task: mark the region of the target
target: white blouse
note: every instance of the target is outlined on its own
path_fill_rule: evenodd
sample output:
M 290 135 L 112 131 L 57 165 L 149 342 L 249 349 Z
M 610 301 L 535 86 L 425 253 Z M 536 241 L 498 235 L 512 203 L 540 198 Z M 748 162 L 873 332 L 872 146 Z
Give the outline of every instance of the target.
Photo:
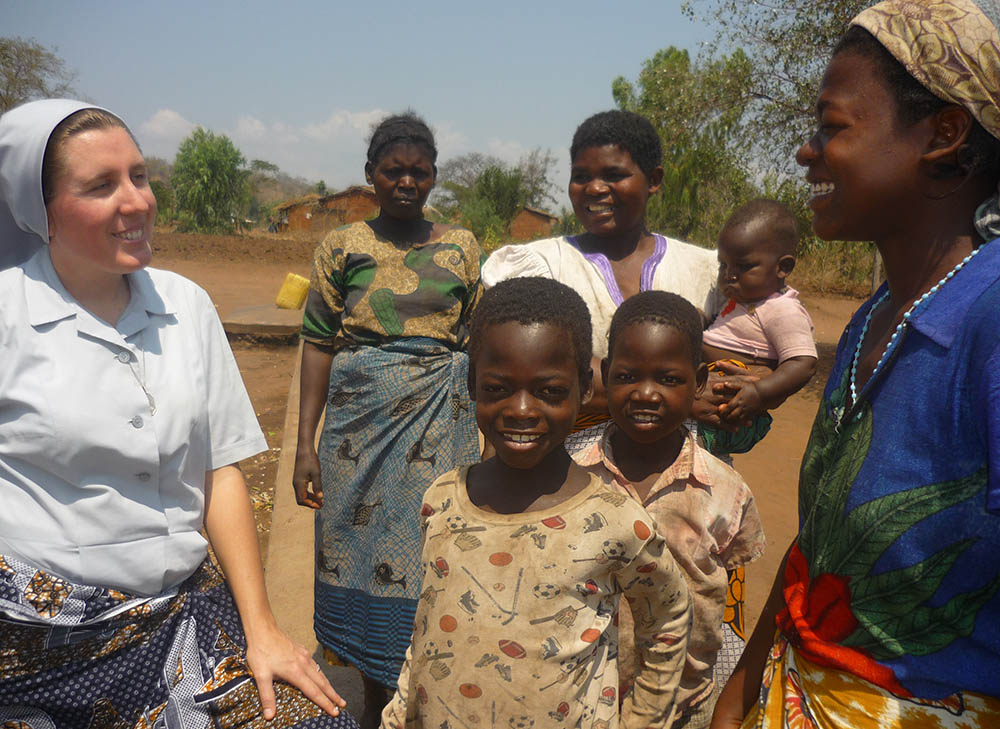
M 44 247 L 23 265 L 0 272 L 0 552 L 78 583 L 114 588 L 146 596 L 162 593 L 188 577 L 208 554 L 202 534 L 206 472 L 245 459 L 268 448 L 214 307 L 204 290 L 174 273 L 149 268 L 128 276 L 132 299 L 115 327 L 105 323 L 81 307 L 65 290 Z
M 623 299 L 607 259 L 600 254 L 583 254 L 570 237 L 556 237 L 522 244 L 504 246 L 493 253 L 481 268 L 484 286 L 491 287 L 501 280 L 525 276 L 539 276 L 556 280 L 569 286 L 579 293 L 587 305 L 591 315 L 593 347 L 594 356 L 602 358 L 607 355 L 607 335 L 612 317 Z M 722 307 L 716 283 L 718 267 L 715 251 L 702 248 L 657 234 L 655 251 L 643 265 L 641 290 L 661 290 L 677 294 L 691 302 L 709 322 Z

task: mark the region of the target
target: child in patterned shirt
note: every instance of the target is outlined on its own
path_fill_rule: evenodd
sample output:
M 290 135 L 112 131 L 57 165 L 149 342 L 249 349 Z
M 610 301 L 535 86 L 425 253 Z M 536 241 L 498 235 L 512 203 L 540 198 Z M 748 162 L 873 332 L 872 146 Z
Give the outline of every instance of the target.
M 477 423 L 497 454 L 480 464 L 443 475 L 427 490 L 421 511 L 423 583 L 413 635 L 396 693 L 381 717 L 384 728 L 456 726 L 612 729 L 664 728 L 671 724 L 690 623 L 689 598 L 683 575 L 642 507 L 572 461 L 562 444 L 592 386 L 590 317 L 580 296 L 563 284 L 544 278 L 518 278 L 500 283 L 485 294 L 471 322 L 469 388 L 476 402 Z M 619 709 L 617 660 L 619 600 L 626 597 L 635 618 L 635 643 L 638 650 L 636 689 Z
M 709 726 L 716 693 L 713 671 L 725 630 L 724 617 L 729 579 L 726 572 L 756 559 L 763 551 L 764 535 L 751 492 L 737 472 L 699 446 L 694 435 L 683 426 L 695 398 L 704 387 L 708 370 L 701 360 L 701 318 L 696 309 L 682 297 L 662 291 L 648 291 L 624 301 L 610 324 L 608 358 L 601 363 L 612 421 L 599 442 L 575 458 L 645 506 L 688 581 L 694 616 L 677 701 L 680 712 L 673 729 L 698 729 Z M 633 653 L 628 636 L 628 614 L 621 611 L 623 681 L 620 688 L 625 693 L 631 681 L 628 670 Z

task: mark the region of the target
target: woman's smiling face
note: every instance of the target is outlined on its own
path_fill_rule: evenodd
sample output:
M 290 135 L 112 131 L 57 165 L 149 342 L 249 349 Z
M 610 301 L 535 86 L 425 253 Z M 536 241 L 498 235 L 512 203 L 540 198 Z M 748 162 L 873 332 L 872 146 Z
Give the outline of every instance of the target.
M 63 163 L 63 170 L 54 181 L 53 196 L 47 206 L 48 225 L 52 255 L 81 271 L 102 274 L 125 274 L 142 268 L 150 262 L 152 255 L 151 240 L 157 208 L 155 198 L 150 187 L 144 158 L 126 128 L 116 128 L 82 131 L 65 140 L 58 151 Z
M 920 164 L 931 138 L 928 123 L 922 122 L 906 126 L 897 117 L 896 102 L 873 61 L 857 53 L 844 51 L 833 57 L 823 78 L 816 106 L 818 130 L 797 152 L 796 161 L 807 169 L 806 179 L 813 187 L 809 205 L 814 214 L 813 229 L 819 237 L 828 240 L 880 240 L 894 231 L 912 212 L 913 201 L 919 199 Z
M 580 149 L 572 161 L 568 193 L 577 217 L 588 232 L 597 236 L 612 236 L 644 229 L 645 215 L 649 197 L 659 189 L 662 172 L 662 168 L 655 168 L 649 177 L 642 171 L 627 150 L 614 144 Z

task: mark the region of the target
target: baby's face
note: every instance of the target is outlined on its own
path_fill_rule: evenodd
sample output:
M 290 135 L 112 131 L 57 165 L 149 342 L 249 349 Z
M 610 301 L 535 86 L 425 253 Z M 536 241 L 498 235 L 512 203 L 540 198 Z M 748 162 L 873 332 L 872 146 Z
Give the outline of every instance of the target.
M 482 343 L 471 365 L 472 371 L 471 383 L 475 397 L 477 422 L 485 437 L 494 447 L 499 459 L 512 468 L 529 469 L 536 467 L 549 455 L 561 448 L 575 421 L 581 402 L 581 379 L 570 334 L 551 324 L 524 324 L 513 321 L 488 326 L 482 334 Z
M 771 232 L 765 225 L 751 224 L 725 228 L 719 238 L 717 249 L 719 264 L 718 280 L 720 288 L 727 297 L 744 304 L 759 301 L 782 289 L 786 274 L 779 264 L 778 244 L 771 240 Z
M 616 425 L 632 442 L 653 443 L 674 433 L 690 415 L 696 393 L 704 386 L 703 365 L 696 367 L 693 360 L 690 340 L 675 328 L 661 323 L 645 321 L 629 325 L 618 334 L 606 365 L 605 380 L 609 412 Z

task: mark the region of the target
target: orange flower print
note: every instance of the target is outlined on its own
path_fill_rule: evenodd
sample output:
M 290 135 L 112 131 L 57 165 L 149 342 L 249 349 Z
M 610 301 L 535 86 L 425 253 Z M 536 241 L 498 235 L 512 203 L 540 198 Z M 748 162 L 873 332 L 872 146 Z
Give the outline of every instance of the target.
M 34 607 L 40 617 L 52 618 L 59 614 L 66 599 L 72 588 L 64 581 L 42 571 L 37 571 L 24 591 L 25 600 Z
M 816 729 L 816 725 L 812 719 L 802 691 L 798 673 L 793 669 L 789 669 L 788 676 L 788 692 L 784 698 L 786 724 L 789 729 Z

